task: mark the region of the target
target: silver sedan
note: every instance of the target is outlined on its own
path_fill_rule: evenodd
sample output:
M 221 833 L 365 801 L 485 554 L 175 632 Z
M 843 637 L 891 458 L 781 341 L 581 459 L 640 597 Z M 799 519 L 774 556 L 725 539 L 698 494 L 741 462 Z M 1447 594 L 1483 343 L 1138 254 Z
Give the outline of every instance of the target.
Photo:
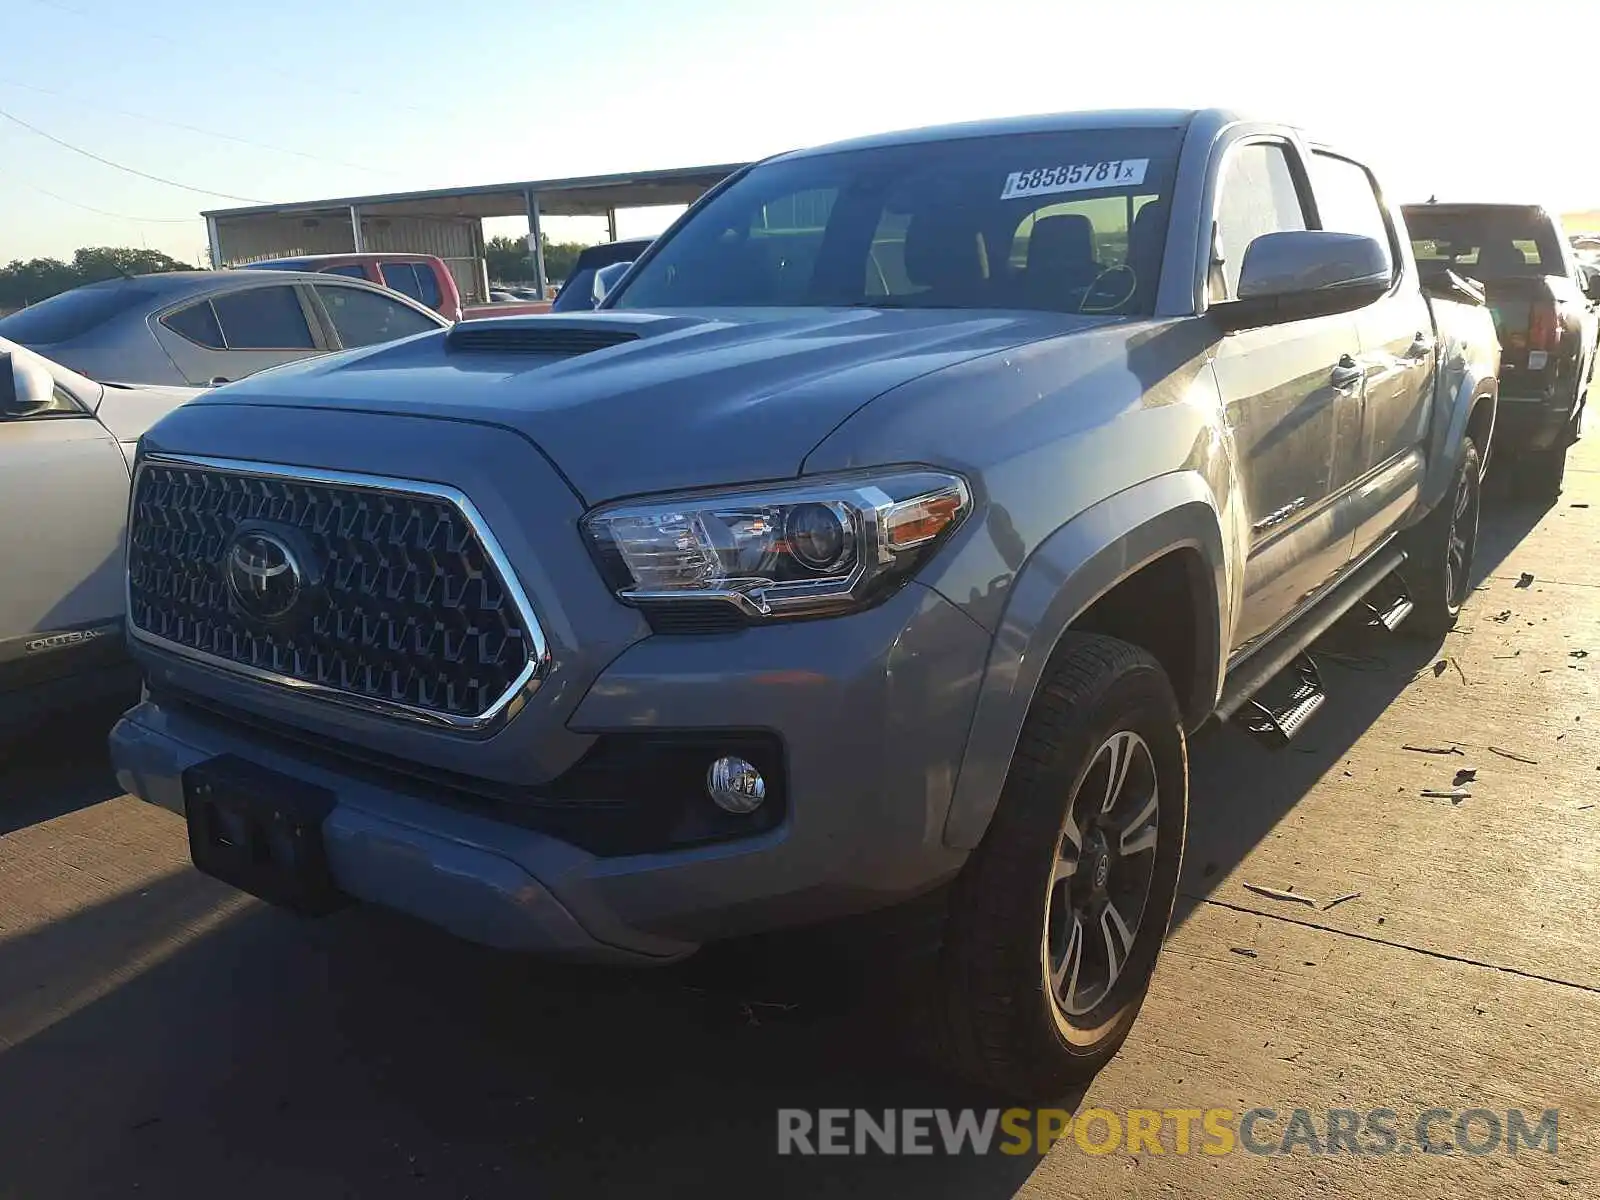
M 205 386 L 231 382 L 272 366 L 333 351 L 377 344 L 448 326 L 445 318 L 400 294 L 360 280 L 324 274 L 222 270 L 165 273 L 110 280 L 59 294 L 0 320 L 0 336 L 34 350 L 86 377 L 100 381 L 177 386 Z

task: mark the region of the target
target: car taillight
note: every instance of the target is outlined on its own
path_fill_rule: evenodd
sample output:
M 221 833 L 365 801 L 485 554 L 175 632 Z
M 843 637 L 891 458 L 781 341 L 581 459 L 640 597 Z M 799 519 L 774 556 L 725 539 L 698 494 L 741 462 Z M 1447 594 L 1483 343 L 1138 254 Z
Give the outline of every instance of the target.
M 1535 302 L 1530 307 L 1527 347 L 1531 351 L 1553 352 L 1557 347 L 1562 333 L 1555 305 L 1549 302 Z

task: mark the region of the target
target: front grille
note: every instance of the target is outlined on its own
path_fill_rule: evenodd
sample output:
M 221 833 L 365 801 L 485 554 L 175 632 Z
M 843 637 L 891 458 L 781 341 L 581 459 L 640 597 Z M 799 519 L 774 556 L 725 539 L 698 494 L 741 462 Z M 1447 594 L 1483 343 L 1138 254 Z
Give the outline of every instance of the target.
M 437 715 L 447 724 L 473 724 L 503 704 L 542 660 L 543 642 L 535 620 L 508 584 L 460 498 L 424 485 L 353 482 L 307 472 L 306 478 L 152 459 L 141 464 L 133 499 L 128 559 L 129 618 L 136 632 L 250 674 L 384 711 Z M 287 611 L 264 616 L 241 605 L 238 573 L 229 583 L 241 537 L 264 532 L 280 546 L 294 546 L 295 573 L 304 583 Z

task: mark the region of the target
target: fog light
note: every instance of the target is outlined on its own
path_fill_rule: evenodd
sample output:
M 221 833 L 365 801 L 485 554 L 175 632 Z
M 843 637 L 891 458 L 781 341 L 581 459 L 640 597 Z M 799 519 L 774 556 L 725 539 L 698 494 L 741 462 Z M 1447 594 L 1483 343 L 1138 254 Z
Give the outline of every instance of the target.
M 764 802 L 766 791 L 765 782 L 761 774 L 750 762 L 734 756 L 716 759 L 708 769 L 706 780 L 707 791 L 714 803 L 726 812 L 739 815 L 751 813 Z

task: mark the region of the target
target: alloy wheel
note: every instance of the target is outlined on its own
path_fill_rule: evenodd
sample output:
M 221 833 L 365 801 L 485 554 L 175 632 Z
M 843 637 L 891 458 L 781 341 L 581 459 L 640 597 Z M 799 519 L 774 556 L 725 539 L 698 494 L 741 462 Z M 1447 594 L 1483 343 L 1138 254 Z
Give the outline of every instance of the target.
M 1141 735 L 1125 729 L 1108 737 L 1097 750 L 1068 804 L 1052 867 L 1047 892 L 1043 955 L 1044 983 L 1059 1016 L 1081 1020 L 1111 995 L 1129 960 L 1147 908 L 1155 868 L 1159 826 L 1159 796 L 1155 762 Z

